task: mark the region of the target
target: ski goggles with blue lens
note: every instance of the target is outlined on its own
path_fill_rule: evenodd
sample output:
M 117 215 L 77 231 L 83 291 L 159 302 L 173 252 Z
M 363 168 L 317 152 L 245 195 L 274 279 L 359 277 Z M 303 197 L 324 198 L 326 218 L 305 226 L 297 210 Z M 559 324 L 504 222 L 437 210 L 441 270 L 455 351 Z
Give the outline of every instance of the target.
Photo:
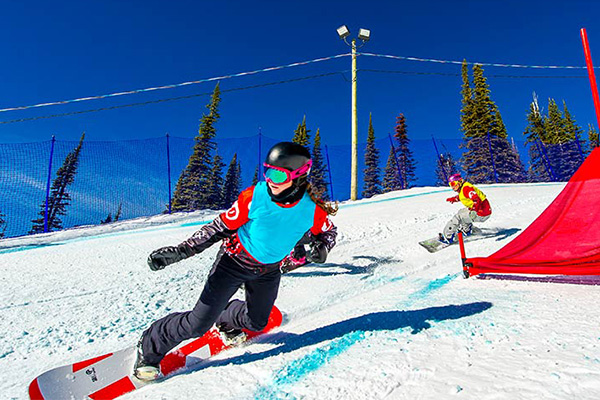
M 309 173 L 312 166 L 312 160 L 308 160 L 304 165 L 297 169 L 293 171 L 263 163 L 263 166 L 266 168 L 264 174 L 266 181 L 276 185 L 285 184 L 301 176 Z

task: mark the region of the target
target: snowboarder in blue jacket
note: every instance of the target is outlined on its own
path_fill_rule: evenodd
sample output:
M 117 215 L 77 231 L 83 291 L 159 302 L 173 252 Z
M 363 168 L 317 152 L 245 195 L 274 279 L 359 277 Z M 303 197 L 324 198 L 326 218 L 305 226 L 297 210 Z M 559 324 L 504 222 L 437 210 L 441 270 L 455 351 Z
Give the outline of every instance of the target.
M 336 214 L 337 207 L 318 199 L 307 180 L 312 164 L 308 150 L 299 144 L 283 141 L 271 148 L 264 163 L 266 180 L 243 191 L 231 207 L 179 245 L 160 248 L 150 254 L 148 260 L 149 267 L 155 271 L 199 253 L 218 241 L 223 242 L 197 303 L 191 311 L 170 314 L 155 322 L 145 331 L 139 341 L 134 373 L 138 379 L 150 381 L 160 377 L 160 361 L 172 349 L 185 340 L 204 335 L 214 324 L 232 344 L 245 340 L 242 328 L 258 332 L 265 327 L 278 293 L 283 261 L 293 260 L 299 265 L 304 256 L 307 262 L 324 263 L 329 252 L 336 243 L 337 230 L 328 216 Z M 243 284 L 245 291 L 245 301 L 230 299 Z M 308 250 L 304 249 L 303 243 L 309 244 Z

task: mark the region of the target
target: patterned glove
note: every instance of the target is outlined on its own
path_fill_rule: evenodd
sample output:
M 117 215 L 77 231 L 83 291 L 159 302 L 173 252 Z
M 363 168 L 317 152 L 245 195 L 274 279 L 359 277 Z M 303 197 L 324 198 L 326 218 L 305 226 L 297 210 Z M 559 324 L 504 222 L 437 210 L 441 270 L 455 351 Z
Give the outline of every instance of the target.
M 306 255 L 307 260 L 310 262 L 319 263 L 323 263 L 327 260 L 328 250 L 324 242 L 319 240 L 315 240 L 309 244 L 310 248 Z
M 180 245 L 178 246 L 169 246 L 160 248 L 152 252 L 149 256 L 147 261 L 149 266 L 152 271 L 156 271 L 164 269 L 168 265 L 175 263 L 187 258 L 193 254 L 189 254 L 187 247 L 184 245 Z
M 283 259 L 280 264 L 280 270 L 282 274 L 289 272 L 303 265 L 307 264 L 306 251 L 304 245 L 299 244 L 293 249 L 290 254 Z

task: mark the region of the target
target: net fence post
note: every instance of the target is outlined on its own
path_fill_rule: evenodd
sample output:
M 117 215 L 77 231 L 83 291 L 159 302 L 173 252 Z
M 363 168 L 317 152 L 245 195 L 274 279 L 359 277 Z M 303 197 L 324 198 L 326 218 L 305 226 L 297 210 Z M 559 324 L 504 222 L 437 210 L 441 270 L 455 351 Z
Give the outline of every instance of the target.
M 331 194 L 331 198 L 332 200 L 335 198 L 334 195 L 333 187 L 331 170 L 330 165 L 328 150 L 327 145 L 325 145 L 324 148 L 325 148 L 325 152 L 327 163 L 327 168 L 329 177 L 329 181 Z
M 168 133 L 166 133 L 166 150 L 167 164 L 168 186 L 168 213 L 171 214 L 172 210 L 172 198 L 171 179 L 171 175 L 170 154 L 170 141 L 169 139 L 170 137 Z
M 54 134 L 51 140 L 51 144 L 49 160 L 48 174 L 47 178 L 46 193 L 45 207 L 44 220 L 44 232 L 48 232 L 48 212 L 49 206 L 50 188 L 52 169 L 52 163 L 55 144 L 56 140 Z
M 259 127 L 258 138 L 258 162 L 257 179 L 259 182 L 262 181 L 262 175 L 263 177 L 262 169 L 263 171 L 262 160 L 262 151 L 261 153 L 262 147 L 262 131 L 261 127 Z
M 448 177 L 445 170 L 442 157 L 438 149 L 435 139 L 432 134 L 432 139 L 436 153 L 438 157 L 440 164 L 440 166 L 446 182 L 448 182 Z

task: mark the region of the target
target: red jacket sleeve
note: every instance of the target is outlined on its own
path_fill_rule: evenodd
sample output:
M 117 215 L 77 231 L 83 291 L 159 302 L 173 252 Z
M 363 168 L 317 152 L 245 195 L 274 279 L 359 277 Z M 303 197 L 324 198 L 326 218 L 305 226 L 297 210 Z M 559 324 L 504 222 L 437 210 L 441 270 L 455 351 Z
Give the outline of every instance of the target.
M 310 229 L 312 236 L 325 243 L 329 251 L 335 246 L 336 242 L 337 233 L 337 229 L 333 223 L 329 218 L 328 214 L 324 210 L 318 206 L 316 206 L 313 225 Z
M 313 226 L 309 229 L 313 235 L 317 235 L 324 232 L 331 230 L 334 226 L 329 218 L 327 213 L 320 207 L 316 206 L 316 210 L 314 215 L 314 219 Z
M 249 210 L 253 195 L 254 187 L 253 185 L 240 193 L 235 203 L 226 211 L 220 214 L 221 219 L 230 230 L 236 230 L 246 223 L 248 220 Z

